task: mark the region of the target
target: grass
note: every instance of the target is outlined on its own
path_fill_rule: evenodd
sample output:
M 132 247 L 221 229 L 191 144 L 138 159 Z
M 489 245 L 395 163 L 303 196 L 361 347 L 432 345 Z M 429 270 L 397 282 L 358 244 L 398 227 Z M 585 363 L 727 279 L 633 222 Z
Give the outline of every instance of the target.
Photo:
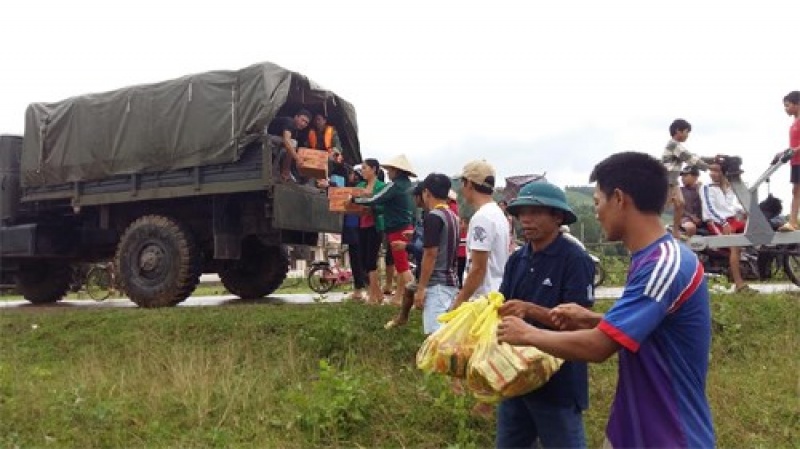
M 446 378 L 422 375 L 414 366 L 414 355 L 423 339 L 418 312 L 408 327 L 387 333 L 381 326 L 394 313 L 393 307 L 372 307 L 355 304 L 271 305 L 249 304 L 223 307 L 156 309 L 17 309 L 0 311 L 0 447 L 107 447 L 146 448 L 267 447 L 294 448 L 321 447 L 488 447 L 493 445 L 494 422 L 470 417 L 471 398 L 453 395 Z M 795 448 L 800 438 L 800 412 L 798 408 L 798 297 L 786 294 L 749 297 L 722 295 L 712 298 L 715 325 L 709 388 L 719 447 Z M 599 447 L 616 381 L 616 363 L 612 360 L 590 368 L 591 407 L 584 417 L 591 447 Z M 604 300 L 599 306 L 602 311 L 611 304 Z
M 306 278 L 302 277 L 301 279 L 293 278 L 287 278 L 279 289 L 273 293 L 277 294 L 313 293 L 308 284 Z M 194 291 L 191 296 L 209 296 L 226 295 L 230 294 L 220 282 L 200 282 Z M 77 292 L 71 292 L 64 298 L 70 300 L 92 300 L 84 288 Z M 0 292 L 0 301 L 15 301 L 24 299 L 22 296 L 12 291 Z M 337 285 L 331 292 L 340 292 L 352 290 L 352 283 L 348 284 Z M 119 298 L 122 294 L 118 292 L 113 292 L 111 298 Z

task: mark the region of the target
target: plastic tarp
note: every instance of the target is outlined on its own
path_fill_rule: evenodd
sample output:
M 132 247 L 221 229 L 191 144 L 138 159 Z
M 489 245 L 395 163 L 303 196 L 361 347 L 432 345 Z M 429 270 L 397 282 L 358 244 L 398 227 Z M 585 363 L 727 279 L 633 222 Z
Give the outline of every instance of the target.
M 263 132 L 265 125 L 279 114 L 292 115 L 302 107 L 327 113 L 329 120 L 338 130 L 347 161 L 361 162 L 355 110 L 351 104 L 302 75 L 271 63 L 261 63 L 236 71 L 212 71 L 154 84 L 135 86 L 104 93 L 83 95 L 55 103 L 34 103 L 27 108 L 21 168 L 22 186 L 40 186 L 101 179 L 116 175 L 173 170 L 196 166 L 235 162 L 240 157 L 244 143 Z

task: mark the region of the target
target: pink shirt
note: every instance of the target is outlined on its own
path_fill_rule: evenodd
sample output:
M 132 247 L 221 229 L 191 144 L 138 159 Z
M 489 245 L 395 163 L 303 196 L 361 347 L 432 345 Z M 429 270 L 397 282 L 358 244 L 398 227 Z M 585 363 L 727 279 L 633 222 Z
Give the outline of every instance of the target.
M 790 128 L 789 139 L 789 146 L 793 149 L 797 149 L 800 145 L 800 118 L 794 120 Z M 800 165 L 800 151 L 796 151 L 793 156 L 791 161 L 791 165 Z

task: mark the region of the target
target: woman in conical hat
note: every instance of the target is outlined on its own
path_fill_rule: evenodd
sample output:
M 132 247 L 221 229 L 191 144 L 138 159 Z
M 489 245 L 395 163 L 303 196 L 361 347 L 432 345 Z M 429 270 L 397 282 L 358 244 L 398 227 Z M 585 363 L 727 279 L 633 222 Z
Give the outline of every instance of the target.
M 388 169 L 393 168 L 397 170 L 402 171 L 406 173 L 407 177 L 412 177 L 416 178 L 417 176 L 414 169 L 411 166 L 407 158 L 404 154 L 401 154 L 388 161 L 383 164 L 383 167 Z M 389 175 L 390 179 L 394 180 L 390 173 Z
M 382 165 L 386 170 L 391 181 L 384 189 L 371 197 L 353 198 L 353 202 L 364 205 L 383 205 L 383 213 L 385 230 L 390 249 L 392 241 L 404 241 L 408 239 L 402 234 L 406 231 L 413 230 L 415 207 L 411 194 L 412 186 L 409 177 L 417 177 L 415 172 L 405 155 L 398 155 Z M 397 278 L 395 295 L 393 300 L 394 304 L 401 304 L 406 285 L 413 280 L 413 275 L 411 271 L 407 252 L 403 250 L 392 250 Z

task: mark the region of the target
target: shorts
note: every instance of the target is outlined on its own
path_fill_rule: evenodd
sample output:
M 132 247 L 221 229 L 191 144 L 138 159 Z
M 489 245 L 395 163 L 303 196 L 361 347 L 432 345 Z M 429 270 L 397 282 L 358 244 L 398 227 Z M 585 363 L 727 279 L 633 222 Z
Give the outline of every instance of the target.
M 666 201 L 665 206 L 674 206 L 676 203 L 682 205 L 684 204 L 684 201 L 680 186 L 670 184 L 668 189 Z
M 731 225 L 731 233 L 734 234 L 743 233 L 745 229 L 746 225 L 746 221 L 741 221 L 734 217 L 730 217 L 725 220 Z M 722 228 L 723 227 L 716 223 L 714 223 L 708 226 L 712 234 L 721 235 L 723 234 Z
M 455 297 L 458 293 L 458 288 L 454 286 L 437 285 L 433 285 L 426 288 L 425 293 L 425 300 L 423 312 L 423 330 L 426 335 L 430 334 L 437 330 L 442 325 L 438 321 L 438 317 L 448 311 L 452 305 Z
M 793 184 L 800 184 L 800 165 L 791 165 L 790 168 L 790 182 Z
M 284 146 L 283 137 L 274 135 L 269 135 L 269 141 L 274 144 L 273 149 L 272 147 L 273 155 L 281 159 L 288 153 Z M 293 139 L 289 139 L 294 148 L 298 148 L 297 140 Z
M 410 270 L 410 265 L 407 251 L 405 249 L 395 250 L 391 248 L 391 242 L 398 241 L 408 242 L 408 239 L 403 236 L 404 231 L 414 230 L 411 225 L 408 225 L 401 229 L 390 232 L 387 232 L 387 240 L 389 243 L 389 249 L 391 249 L 392 255 L 394 260 L 395 270 L 397 274 L 401 274 Z

